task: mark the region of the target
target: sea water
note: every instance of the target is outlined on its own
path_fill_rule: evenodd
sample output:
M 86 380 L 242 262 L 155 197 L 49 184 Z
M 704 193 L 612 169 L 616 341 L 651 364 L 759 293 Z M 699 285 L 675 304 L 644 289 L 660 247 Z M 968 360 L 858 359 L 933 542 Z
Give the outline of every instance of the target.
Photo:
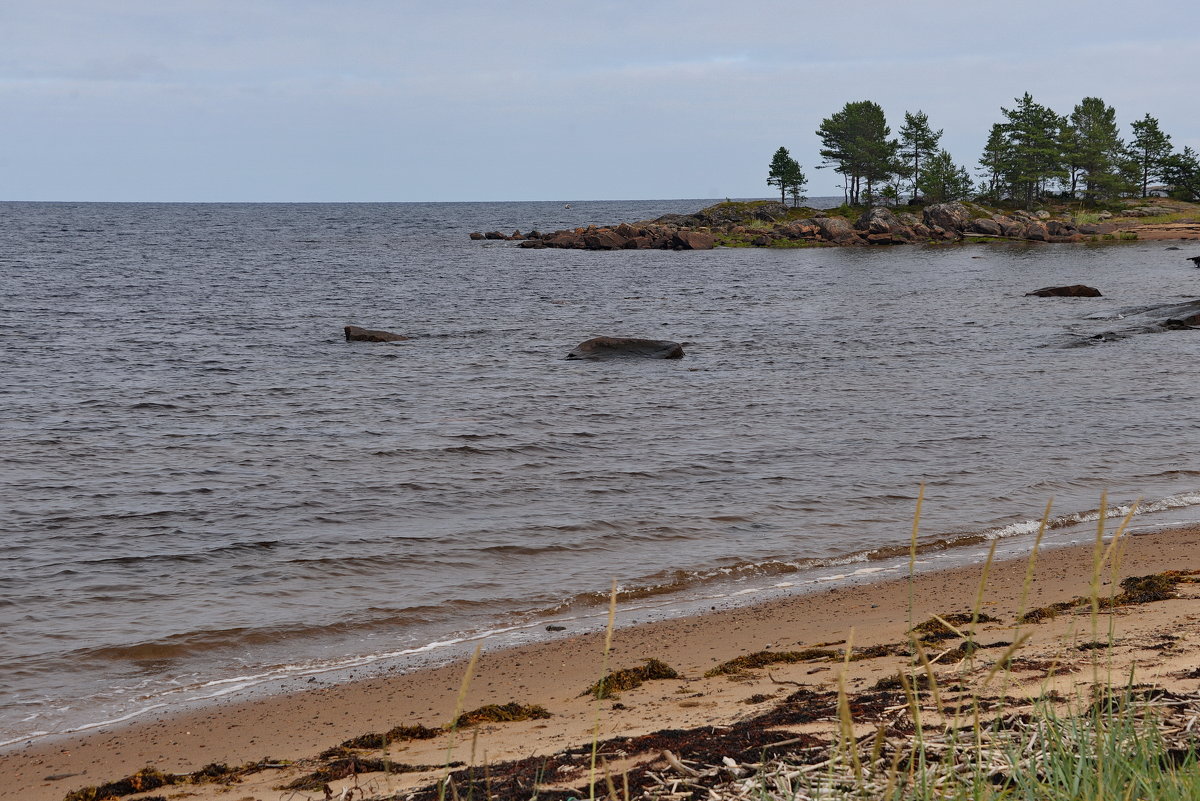
M 616 579 L 623 609 L 676 608 L 887 570 L 886 556 L 906 549 L 918 487 L 926 485 L 922 530 L 927 552 L 966 553 L 989 537 L 1027 535 L 1052 496 L 1056 539 L 1076 520 L 1095 519 L 1102 492 L 1116 507 L 1142 498 L 1141 526 L 1194 520 L 1200 496 L 1200 391 L 1189 370 L 1200 354 L 1200 332 L 1154 332 L 1155 308 L 1200 296 L 1200 274 L 1171 243 L 1039 244 L 596 252 L 518 249 L 513 242 L 469 241 L 469 231 L 563 228 L 695 211 L 709 200 L 613 202 L 386 204 L 0 204 L 0 742 L 13 743 L 255 688 L 277 691 L 310 674 L 408 668 L 486 631 L 544 637 L 546 621 L 588 621 Z M 565 362 L 571 347 L 598 334 L 682 341 L 681 361 Z M 1025 298 L 1036 287 L 1074 282 L 1100 287 L 1103 298 Z M 392 330 L 412 339 L 391 343 L 346 343 L 345 324 Z

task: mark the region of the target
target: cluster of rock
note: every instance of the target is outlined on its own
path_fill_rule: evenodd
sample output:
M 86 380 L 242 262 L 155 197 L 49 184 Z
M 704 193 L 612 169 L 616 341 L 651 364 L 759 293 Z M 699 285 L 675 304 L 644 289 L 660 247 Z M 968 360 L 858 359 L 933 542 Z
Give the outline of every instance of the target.
M 708 250 L 718 244 L 765 246 L 793 246 L 807 244 L 842 245 L 888 245 L 982 237 L 1057 243 L 1080 242 L 1087 236 L 1108 233 L 1116 228 L 1108 222 L 1077 226 L 1068 221 L 1053 218 L 1045 211 L 999 214 L 972 204 L 957 202 L 937 204 L 924 208 L 919 216 L 913 212 L 882 207 L 869 208 L 857 221 L 811 209 L 811 216 L 797 218 L 796 211 L 776 202 L 737 203 L 725 202 L 689 215 L 669 214 L 650 221 L 562 230 L 547 234 L 515 231 L 507 235 L 497 231 L 470 234 L 471 238 L 520 241 L 523 248 L 561 248 L 595 250 L 642 249 Z
M 1067 221 L 1052 219 L 1048 212 L 1015 211 L 1007 215 L 992 212 L 970 204 L 954 202 L 928 206 L 918 215 L 908 211 L 897 211 L 882 207 L 869 208 L 856 222 L 818 212 L 811 217 L 783 222 L 766 231 L 759 231 L 752 227 L 735 224 L 726 226 L 729 234 L 751 236 L 750 245 L 769 246 L 783 239 L 847 245 L 887 245 L 934 241 L 951 241 L 972 237 L 999 238 L 1045 242 L 1081 242 L 1087 234 L 1102 233 L 1101 226 L 1076 226 Z
M 523 248 L 552 248 L 598 250 L 644 249 L 699 250 L 714 248 L 716 237 L 709 231 L 692 229 L 650 222 L 632 224 L 624 223 L 614 226 L 590 226 L 567 230 L 562 230 L 543 235 L 536 231 L 522 235 L 519 230 L 507 236 L 495 232 L 470 234 L 471 239 L 501 239 L 520 241 Z
M 675 341 L 622 337 L 599 336 L 582 342 L 569 352 L 565 358 L 571 360 L 654 359 L 678 359 L 684 356 L 682 345 Z M 353 325 L 345 325 L 344 332 L 346 340 L 352 342 L 384 342 L 407 341 L 410 337 L 384 330 L 367 329 Z

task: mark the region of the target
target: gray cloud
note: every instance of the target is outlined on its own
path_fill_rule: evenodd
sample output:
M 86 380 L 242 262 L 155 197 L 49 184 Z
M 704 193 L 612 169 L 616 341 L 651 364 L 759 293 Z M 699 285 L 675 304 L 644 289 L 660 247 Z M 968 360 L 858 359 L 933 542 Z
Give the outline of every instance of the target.
M 1200 117 L 1188 68 L 1200 54 L 1194 31 L 1200 14 L 1189 2 L 1167 2 L 1136 10 L 1111 2 L 1009 2 L 1002 6 L 922 1 L 845 4 L 689 2 L 464 2 L 437 9 L 413 2 L 196 2 L 10 0 L 0 12 L 0 101 L 10 122 L 0 133 L 0 196 L 10 199 L 225 200 L 377 200 L 763 196 L 769 155 L 781 144 L 788 146 L 810 174 L 810 194 L 836 194 L 834 175 L 816 169 L 816 125 L 848 100 L 880 101 L 895 126 L 905 110 L 925 109 L 959 162 L 973 164 L 992 121 L 1025 90 L 1062 113 L 1089 94 L 1115 105 L 1123 123 L 1153 113 L 1178 143 L 1200 146 Z

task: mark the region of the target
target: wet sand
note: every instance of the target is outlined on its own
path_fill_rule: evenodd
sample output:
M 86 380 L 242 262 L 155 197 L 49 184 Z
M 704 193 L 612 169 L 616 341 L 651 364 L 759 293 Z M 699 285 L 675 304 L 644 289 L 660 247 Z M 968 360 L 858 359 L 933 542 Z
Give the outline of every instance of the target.
M 852 635 L 854 648 L 904 642 L 910 623 L 972 609 L 983 569 L 978 565 L 872 584 L 843 587 L 754 606 L 617 629 L 608 668 L 634 667 L 653 657 L 677 669 L 682 678 L 651 681 L 601 703 L 581 694 L 602 674 L 603 634 L 589 633 L 543 644 L 483 653 L 466 697 L 465 708 L 507 703 L 540 704 L 553 714 L 549 719 L 483 725 L 437 738 L 392 745 L 387 759 L 412 764 L 443 766 L 452 747 L 452 759 L 487 765 L 590 743 L 598 719 L 601 737 L 644 734 L 668 728 L 719 727 L 753 716 L 800 685 L 817 690 L 835 689 L 841 672 L 851 693 L 895 673 L 904 658 L 892 656 L 855 661 L 813 660 L 706 678 L 703 674 L 724 661 L 763 650 L 843 649 Z M 238 765 L 268 758 L 297 764 L 255 773 L 232 785 L 193 785 L 156 791 L 171 796 L 184 790 L 193 799 L 323 798 L 321 791 L 283 792 L 279 788 L 315 768 L 318 753 L 355 736 L 415 722 L 437 728 L 451 720 L 465 667 L 459 665 L 338 685 L 314 683 L 305 691 L 150 719 L 11 749 L 0 755 L 0 799 L 59 800 L 69 791 L 122 778 L 148 765 L 173 773 L 191 772 L 211 763 Z M 1083 611 L 1068 612 L 1044 623 L 1021 627 L 1033 636 L 1020 652 L 1033 663 L 1052 658 L 1060 667 L 1049 681 L 1044 672 L 1021 677 L 1032 691 L 1049 683 L 1066 693 L 1093 681 L 1095 658 L 1077 646 L 1106 635 L 1112 622 L 1116 645 L 1105 669 L 1125 679 L 1134 667 L 1137 679 L 1195 691 L 1200 679 L 1187 677 L 1200 662 L 1200 585 L 1184 584 L 1178 599 L 1125 607 L 1095 619 Z M 1113 590 L 1109 579 L 1200 567 L 1200 526 L 1145 533 L 1123 539 L 1119 575 L 1104 571 L 1103 596 Z M 1037 607 L 1087 594 L 1093 574 L 1092 546 L 1042 551 L 1025 608 Z M 979 643 L 1011 641 L 1028 562 L 1022 559 L 992 565 L 982 609 L 999 621 L 975 626 Z M 359 776 L 357 780 L 371 795 L 430 782 L 441 770 L 415 774 Z M 998 659 L 1001 650 L 984 650 L 978 660 Z M 336 792 L 353 780 L 330 783 Z

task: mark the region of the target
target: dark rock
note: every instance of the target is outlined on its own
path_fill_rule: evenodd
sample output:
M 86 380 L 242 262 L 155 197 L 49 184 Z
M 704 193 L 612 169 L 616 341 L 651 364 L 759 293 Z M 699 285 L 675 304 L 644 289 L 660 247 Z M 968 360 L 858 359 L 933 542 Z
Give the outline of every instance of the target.
M 1194 257 L 1187 257 L 1196 267 L 1200 267 L 1200 256 L 1196 256 Z
M 1003 231 L 1001 226 L 997 221 L 986 218 L 976 218 L 967 223 L 965 231 L 969 233 L 982 234 L 992 236 L 1003 236 Z
M 1103 295 L 1098 289 L 1080 284 L 1066 286 L 1048 287 L 1043 288 L 1027 293 L 1026 296 L 1049 297 L 1099 297 Z
M 1174 318 L 1165 320 L 1163 324 L 1165 328 L 1172 330 L 1188 330 L 1200 327 L 1200 314 L 1196 314 L 1182 318 Z
M 792 239 L 815 239 L 819 234 L 820 230 L 812 219 L 804 219 L 781 226 L 775 230 L 777 233 L 785 237 Z
M 814 221 L 820 231 L 822 238 L 832 242 L 843 243 L 856 239 L 857 235 L 851 223 L 846 219 L 839 217 L 817 217 Z
M 671 246 L 678 250 L 702 250 L 713 249 L 715 242 L 713 235 L 707 232 L 682 230 L 675 233 L 672 238 Z
M 764 234 L 760 234 L 752 239 L 750 243 L 754 246 L 761 247 L 769 246 L 771 242 L 771 238 Z
M 483 240 L 486 236 L 480 232 L 473 232 L 468 235 L 471 240 Z
M 1049 235 L 1045 224 L 1037 221 L 1030 221 L 1026 226 L 1025 235 L 1025 239 L 1035 241 L 1048 241 Z
M 907 228 L 890 209 L 879 207 L 874 207 L 867 210 L 855 223 L 853 227 L 857 230 L 866 232 L 871 234 L 890 233 L 902 228 Z
M 1020 221 L 1006 217 L 1002 217 L 996 221 L 1001 229 L 1002 236 L 1016 238 L 1024 238 L 1026 231 L 1026 226 Z
M 514 241 L 522 241 L 526 238 L 519 230 L 515 230 L 512 234 L 508 236 L 508 239 Z
M 582 236 L 584 247 L 590 250 L 612 250 L 624 248 L 627 238 L 622 236 L 612 229 L 602 228 L 589 231 Z
M 776 203 L 772 202 L 755 206 L 751 214 L 754 219 L 771 222 L 784 219 L 789 215 L 788 207 L 781 203 Z
M 957 232 L 963 230 L 966 225 L 973 217 L 971 211 L 963 204 L 959 202 L 951 202 L 928 206 L 923 213 L 923 220 L 930 228 L 939 227 L 948 232 Z
M 1064 221 L 1056 220 L 1051 220 L 1046 223 L 1047 233 L 1052 237 L 1070 236 L 1078 232 L 1074 226 Z
M 347 341 L 384 342 L 399 341 L 404 341 L 409 339 L 409 337 L 386 331 L 365 329 L 357 326 L 348 325 L 344 327 L 345 337 Z
M 558 231 L 553 233 L 546 235 L 540 240 L 544 245 L 548 247 L 572 249 L 582 249 L 584 246 L 584 241 L 581 235 L 573 231 Z
M 583 359 L 595 360 L 628 358 L 671 359 L 683 358 L 684 353 L 680 343 L 669 341 L 619 337 L 601 337 L 593 338 L 579 344 L 565 358 L 574 360 Z
M 901 244 L 909 242 L 916 236 L 910 227 L 888 208 L 874 207 L 864 213 L 854 225 L 854 229 L 863 233 L 868 244 Z
M 547 248 L 547 244 L 539 239 L 528 239 L 522 242 L 519 247 L 527 249 L 543 249 Z
M 506 236 L 502 233 L 498 231 L 490 231 L 492 232 L 487 232 L 484 236 L 485 239 L 490 240 L 505 240 Z

